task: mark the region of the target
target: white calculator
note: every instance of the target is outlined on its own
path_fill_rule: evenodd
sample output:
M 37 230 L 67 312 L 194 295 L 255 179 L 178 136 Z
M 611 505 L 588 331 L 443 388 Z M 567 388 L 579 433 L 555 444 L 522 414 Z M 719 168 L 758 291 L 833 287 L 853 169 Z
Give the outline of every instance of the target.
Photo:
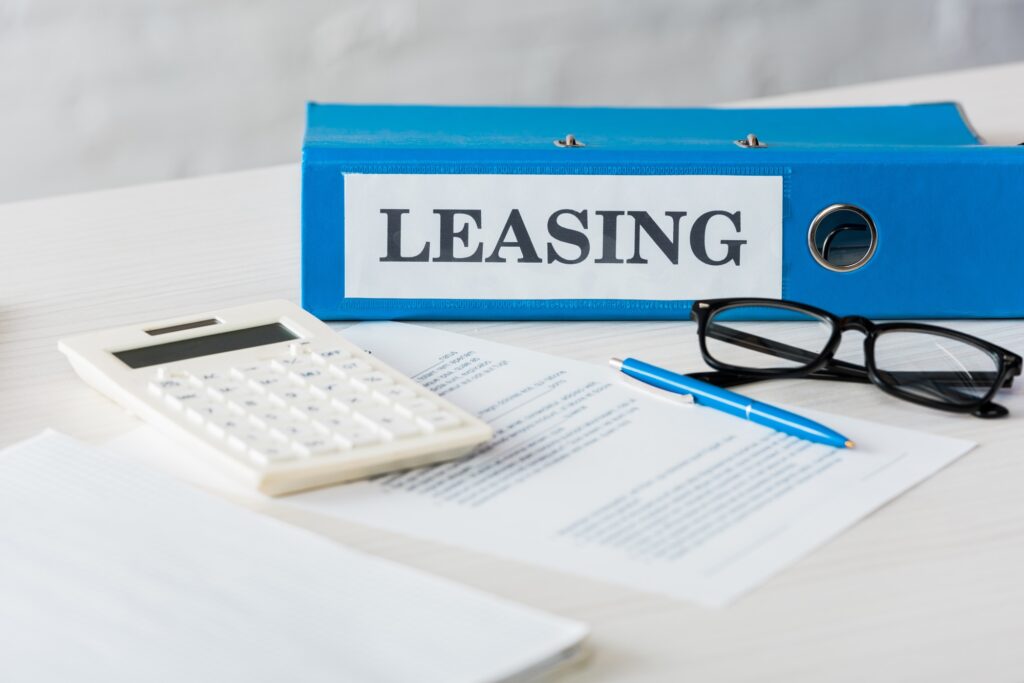
M 290 301 L 271 301 L 192 316 L 84 334 L 60 340 L 59 347 L 85 381 L 144 420 L 173 435 L 180 436 L 264 493 L 277 495 L 460 457 L 493 435 L 488 425 L 369 355 Z

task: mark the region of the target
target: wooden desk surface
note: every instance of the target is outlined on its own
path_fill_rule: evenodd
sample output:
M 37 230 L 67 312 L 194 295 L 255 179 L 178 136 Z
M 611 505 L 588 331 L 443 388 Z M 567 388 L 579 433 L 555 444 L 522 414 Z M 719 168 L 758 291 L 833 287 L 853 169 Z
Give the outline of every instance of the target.
M 942 414 L 899 402 L 868 386 L 792 381 L 750 386 L 749 393 L 763 399 L 846 412 L 863 418 L 977 440 L 979 448 L 726 609 L 708 610 L 591 581 L 331 520 L 287 512 L 270 503 L 262 510 L 351 545 L 592 624 L 592 659 L 565 677 L 574 681 L 1020 681 L 1024 664 L 1024 392 L 1019 385 L 1006 399 L 1012 417 L 992 422 Z M 138 423 L 78 380 L 56 349 L 56 339 L 75 332 L 179 315 L 273 297 L 298 298 L 299 250 L 299 172 L 288 166 L 0 206 L 0 446 L 50 426 L 96 442 L 134 427 Z M 957 99 L 988 142 L 1010 145 L 1024 140 L 1024 63 L 743 103 L 763 105 L 872 104 Z M 690 323 L 446 323 L 447 329 L 594 362 L 627 352 L 678 368 L 701 367 Z M 1024 352 L 1024 321 L 962 322 L 959 327 Z

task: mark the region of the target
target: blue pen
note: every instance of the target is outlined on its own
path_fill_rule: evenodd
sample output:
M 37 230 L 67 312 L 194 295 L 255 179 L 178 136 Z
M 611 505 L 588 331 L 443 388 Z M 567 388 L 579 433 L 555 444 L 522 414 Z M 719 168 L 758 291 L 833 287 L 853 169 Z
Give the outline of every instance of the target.
M 632 358 L 622 359 L 612 358 L 609 363 L 616 369 L 642 382 L 670 392 L 693 396 L 694 402 L 797 437 L 839 448 L 854 448 L 854 442 L 823 425 L 788 411 L 758 401 L 685 375 L 674 373 L 653 365 Z

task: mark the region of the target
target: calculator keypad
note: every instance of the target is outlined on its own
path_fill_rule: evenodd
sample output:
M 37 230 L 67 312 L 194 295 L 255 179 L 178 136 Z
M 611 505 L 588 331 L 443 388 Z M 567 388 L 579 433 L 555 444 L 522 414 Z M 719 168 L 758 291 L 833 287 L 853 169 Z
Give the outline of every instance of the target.
M 224 444 L 225 450 L 258 467 L 300 459 L 343 454 L 358 456 L 360 448 L 388 442 L 402 443 L 461 426 L 460 418 L 427 398 L 430 393 L 413 388 L 398 374 L 339 347 L 313 347 L 308 344 L 293 344 L 278 357 L 268 361 L 248 363 L 220 371 L 170 372 L 165 368 L 158 368 L 148 386 L 149 391 L 184 421 L 199 427 L 213 440 Z

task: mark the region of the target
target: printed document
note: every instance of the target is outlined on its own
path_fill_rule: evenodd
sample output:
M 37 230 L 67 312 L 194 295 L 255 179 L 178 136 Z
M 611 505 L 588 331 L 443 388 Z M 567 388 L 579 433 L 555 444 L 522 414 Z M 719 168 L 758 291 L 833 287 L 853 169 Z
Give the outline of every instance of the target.
M 726 604 L 968 451 L 973 443 L 812 411 L 799 411 L 852 438 L 857 448 L 839 450 L 805 441 L 665 394 L 665 399 L 634 388 L 613 368 L 575 361 L 420 326 L 392 323 L 363 323 L 343 330 L 344 336 L 493 426 L 496 435 L 489 443 L 460 460 L 282 498 L 280 503 L 625 586 L 712 606 Z M 154 450 L 154 439 L 133 450 Z
M 0 680 L 5 683 L 126 682 L 166 683 L 247 681 L 253 683 L 371 681 L 379 683 L 507 681 L 558 664 L 577 650 L 587 627 L 346 548 L 314 534 L 224 502 L 162 475 L 51 431 L 0 451 Z

